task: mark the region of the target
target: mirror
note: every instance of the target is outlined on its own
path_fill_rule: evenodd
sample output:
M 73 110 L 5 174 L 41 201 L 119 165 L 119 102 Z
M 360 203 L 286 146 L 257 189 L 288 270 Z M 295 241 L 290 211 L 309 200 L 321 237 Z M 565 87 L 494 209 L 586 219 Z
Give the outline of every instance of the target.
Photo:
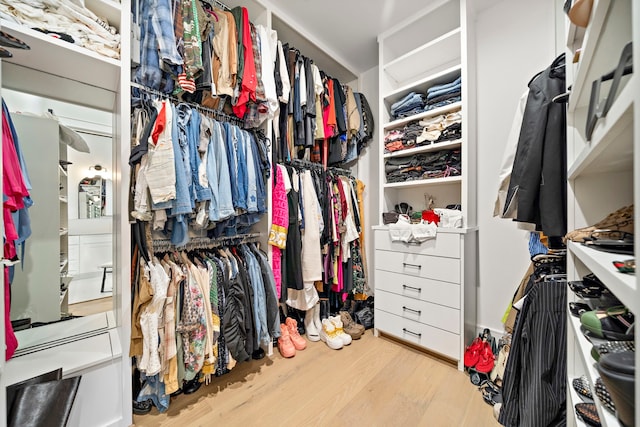
M 78 219 L 92 219 L 106 216 L 107 196 L 107 180 L 98 175 L 91 177 L 86 177 L 81 180 L 78 186 Z M 106 169 L 100 165 L 96 165 L 91 167 L 98 172 L 106 171 Z
M 34 203 L 29 209 L 32 233 L 27 240 L 23 255 L 18 248 L 19 263 L 13 268 L 11 319 L 18 341 L 17 355 L 33 346 L 42 346 L 80 330 L 85 335 L 92 328 L 103 328 L 105 323 L 94 321 L 99 314 L 103 320 L 109 318 L 114 306 L 112 261 L 115 251 L 112 178 L 114 151 L 112 126 L 113 113 L 9 90 L 3 88 L 2 95 L 10 111 L 23 152 L 32 188 L 29 192 Z

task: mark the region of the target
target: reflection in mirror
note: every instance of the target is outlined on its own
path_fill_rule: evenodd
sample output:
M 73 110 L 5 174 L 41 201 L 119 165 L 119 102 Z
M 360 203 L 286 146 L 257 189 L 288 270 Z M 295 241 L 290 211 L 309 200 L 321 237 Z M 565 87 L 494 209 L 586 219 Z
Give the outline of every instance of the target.
M 78 217 L 81 219 L 86 219 L 99 218 L 106 215 L 107 183 L 99 174 L 93 177 L 86 177 L 81 180 L 78 186 Z M 106 169 L 99 165 L 91 166 L 98 172 Z
M 24 346 L 45 344 L 51 328 L 35 328 L 39 326 L 59 324 L 62 329 L 72 331 L 74 323 L 113 309 L 111 263 L 114 250 L 113 243 L 112 173 L 113 167 L 112 118 L 111 113 L 3 89 L 3 97 L 7 104 L 15 128 L 30 181 L 29 193 L 34 204 L 28 210 L 31 223 L 31 235 L 27 238 L 24 250 L 17 248 L 19 263 L 12 268 L 11 295 L 11 320 L 15 330 L 19 346 L 16 355 L 25 350 Z M 34 341 L 33 336 L 37 329 L 42 330 L 43 336 Z M 29 334 L 21 338 L 21 329 L 30 329 Z M 93 209 L 86 210 L 89 198 Z

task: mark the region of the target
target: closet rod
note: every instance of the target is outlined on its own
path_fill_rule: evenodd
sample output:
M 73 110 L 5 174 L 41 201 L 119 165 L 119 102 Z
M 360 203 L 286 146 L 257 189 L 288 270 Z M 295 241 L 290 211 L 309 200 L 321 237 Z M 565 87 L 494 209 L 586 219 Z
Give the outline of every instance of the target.
M 168 99 L 176 103 L 183 103 L 206 114 L 212 115 L 215 119 L 232 123 L 240 127 L 244 128 L 244 120 L 234 116 L 229 115 L 217 110 L 207 108 L 200 105 L 182 100 L 176 97 L 145 86 L 134 82 L 130 82 L 131 88 L 136 88 L 150 94 L 158 96 L 162 98 Z
M 351 177 L 353 177 L 351 171 L 344 169 L 332 166 L 324 168 L 324 166 L 320 163 L 311 162 L 306 160 L 294 159 L 286 160 L 284 163 L 293 167 L 300 167 L 308 169 L 324 169 L 330 172 Z
M 243 243 L 247 243 L 256 241 L 263 235 L 260 233 L 247 233 L 233 236 L 222 236 L 217 238 L 197 237 L 191 238 L 186 245 L 178 247 L 172 244 L 170 239 L 155 239 L 152 241 L 154 253 L 163 252 L 168 252 L 174 250 L 188 250 L 209 249 L 221 246 L 230 245 L 235 245 Z

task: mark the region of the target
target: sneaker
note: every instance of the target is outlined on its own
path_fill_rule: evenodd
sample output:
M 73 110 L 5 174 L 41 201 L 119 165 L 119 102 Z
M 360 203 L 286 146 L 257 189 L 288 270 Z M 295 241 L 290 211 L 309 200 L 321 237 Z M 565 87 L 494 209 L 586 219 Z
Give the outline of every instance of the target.
M 294 346 L 296 351 L 304 350 L 306 347 L 306 341 L 300 334 L 298 330 L 297 321 L 289 316 L 286 320 L 286 326 L 288 327 L 289 331 L 290 338 Z
M 341 338 L 337 334 L 336 329 L 333 323 L 328 319 L 322 319 L 322 328 L 319 334 L 322 341 L 326 343 L 329 348 L 336 350 L 343 348 L 343 342 Z
M 350 314 L 346 311 L 340 311 L 339 314 L 341 319 L 343 323 L 343 328 L 346 333 L 351 336 L 351 338 L 355 340 L 360 339 L 363 334 L 364 334 L 365 330 L 364 326 L 357 324 L 352 318 Z
M 351 344 L 353 338 L 348 334 L 344 332 L 343 323 L 340 316 L 329 316 L 329 320 L 333 323 L 336 331 L 337 336 L 340 338 L 345 346 Z
M 295 356 L 296 350 L 294 345 L 291 339 L 288 326 L 284 324 L 280 324 L 281 331 L 281 335 L 278 339 L 278 348 L 280 352 L 283 357 L 288 358 Z

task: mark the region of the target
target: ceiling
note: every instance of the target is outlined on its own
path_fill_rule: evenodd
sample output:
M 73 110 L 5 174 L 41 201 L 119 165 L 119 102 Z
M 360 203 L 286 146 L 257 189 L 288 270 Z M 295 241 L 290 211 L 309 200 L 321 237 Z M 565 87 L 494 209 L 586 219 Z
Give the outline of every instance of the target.
M 378 57 L 377 36 L 415 14 L 417 10 L 422 10 L 438 0 L 303 0 L 272 0 L 273 9 L 282 22 L 305 33 L 311 43 L 318 45 L 337 60 L 348 70 L 357 75 L 377 65 Z M 282 25 L 277 25 L 274 21 L 274 26 L 281 36 Z M 307 54 L 313 58 L 313 54 Z

